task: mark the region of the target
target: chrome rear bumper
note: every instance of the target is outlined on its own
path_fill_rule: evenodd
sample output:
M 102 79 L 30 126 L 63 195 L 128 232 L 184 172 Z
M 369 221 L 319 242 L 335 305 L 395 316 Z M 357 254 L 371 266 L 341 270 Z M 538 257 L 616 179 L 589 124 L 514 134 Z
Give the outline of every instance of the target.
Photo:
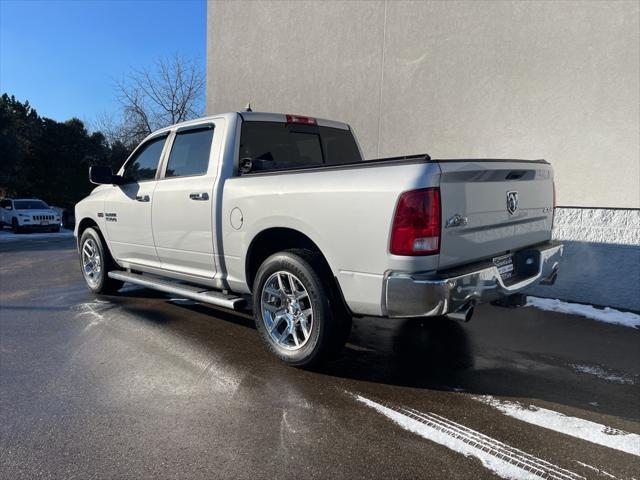
M 529 261 L 528 268 L 529 275 L 521 279 L 517 276 L 523 273 L 516 264 L 516 276 L 514 281 L 505 283 L 496 268 L 491 262 L 435 273 L 408 273 L 390 272 L 385 276 L 383 288 L 383 315 L 390 317 L 413 317 L 442 315 L 459 311 L 486 302 L 517 293 L 537 283 L 554 283 L 563 249 L 563 244 L 548 244 L 529 248 L 513 253 L 518 258 L 535 259 L 533 270 Z

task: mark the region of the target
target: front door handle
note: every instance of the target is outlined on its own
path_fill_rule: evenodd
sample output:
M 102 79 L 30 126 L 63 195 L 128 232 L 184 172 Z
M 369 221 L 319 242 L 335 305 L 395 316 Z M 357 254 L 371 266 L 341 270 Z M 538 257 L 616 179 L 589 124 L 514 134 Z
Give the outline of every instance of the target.
M 136 201 L 143 202 L 149 202 L 150 200 L 150 196 L 148 195 L 144 195 L 140 196 L 136 196 Z
M 190 193 L 189 198 L 193 200 L 200 201 L 205 201 L 209 199 L 209 197 L 208 193 L 204 192 L 198 192 L 200 193 L 194 192 L 196 193 Z

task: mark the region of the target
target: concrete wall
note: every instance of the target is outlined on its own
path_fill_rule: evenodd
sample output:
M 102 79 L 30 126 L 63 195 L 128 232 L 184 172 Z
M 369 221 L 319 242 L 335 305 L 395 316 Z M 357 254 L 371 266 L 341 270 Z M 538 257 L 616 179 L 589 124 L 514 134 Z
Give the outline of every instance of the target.
M 640 312 L 640 210 L 558 208 L 555 213 L 553 238 L 564 243 L 565 248 L 562 266 L 556 283 L 552 286 L 538 286 L 527 292 L 533 295 L 556 298 L 604 306 L 611 306 Z
M 209 113 L 241 109 L 250 99 L 257 110 L 299 113 L 344 120 L 354 127 L 367 157 L 426 152 L 436 157 L 482 157 L 547 158 L 556 169 L 559 205 L 640 208 L 640 62 L 639 1 L 513 2 L 489 1 L 417 1 L 209 2 L 208 14 L 207 109 Z
M 607 230 L 607 242 L 580 239 L 586 224 L 575 223 L 578 215 L 569 213 L 569 224 L 559 235 L 571 243 L 567 253 L 572 258 L 584 258 L 584 248 L 599 252 L 598 268 L 614 248 L 621 248 L 620 259 L 630 259 L 626 254 L 639 248 L 637 236 L 630 245 L 628 226 L 615 223 L 620 215 L 634 219 L 640 204 L 640 1 L 375 1 L 219 2 L 210 0 L 208 6 L 207 113 L 239 110 L 250 100 L 255 110 L 297 113 L 346 121 L 354 127 L 367 158 L 426 152 L 437 158 L 485 157 L 544 158 L 554 164 L 559 205 L 600 209 L 586 229 Z M 572 272 L 550 294 L 581 301 L 601 288 L 594 279 L 586 287 L 580 272 Z M 617 279 L 640 289 L 636 273 L 622 265 Z M 606 304 L 630 308 L 628 298 L 608 294 Z

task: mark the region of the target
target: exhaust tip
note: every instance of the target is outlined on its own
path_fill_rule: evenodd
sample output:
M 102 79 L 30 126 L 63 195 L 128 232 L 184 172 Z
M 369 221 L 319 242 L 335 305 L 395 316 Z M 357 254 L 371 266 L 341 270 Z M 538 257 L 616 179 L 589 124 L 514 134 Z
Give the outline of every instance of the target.
M 464 322 L 466 323 L 470 321 L 474 312 L 474 304 L 469 304 L 462 307 L 455 312 L 450 313 L 446 314 L 447 317 L 455 320 Z
M 544 285 L 549 286 L 554 285 L 557 278 L 558 274 L 557 270 L 554 270 L 552 274 L 548 277 L 540 282 L 541 285 Z

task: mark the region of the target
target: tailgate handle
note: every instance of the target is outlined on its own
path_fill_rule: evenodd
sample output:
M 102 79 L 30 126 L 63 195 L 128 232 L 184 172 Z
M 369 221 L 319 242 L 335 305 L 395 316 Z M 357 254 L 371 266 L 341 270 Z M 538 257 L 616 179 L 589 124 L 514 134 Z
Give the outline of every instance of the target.
M 507 174 L 506 179 L 507 180 L 516 180 L 520 179 L 526 175 L 527 171 L 525 170 L 514 170 L 516 171 L 511 171 Z
M 200 201 L 205 201 L 209 199 L 209 196 L 207 192 L 193 192 L 195 193 L 190 193 L 189 198 L 193 200 Z

